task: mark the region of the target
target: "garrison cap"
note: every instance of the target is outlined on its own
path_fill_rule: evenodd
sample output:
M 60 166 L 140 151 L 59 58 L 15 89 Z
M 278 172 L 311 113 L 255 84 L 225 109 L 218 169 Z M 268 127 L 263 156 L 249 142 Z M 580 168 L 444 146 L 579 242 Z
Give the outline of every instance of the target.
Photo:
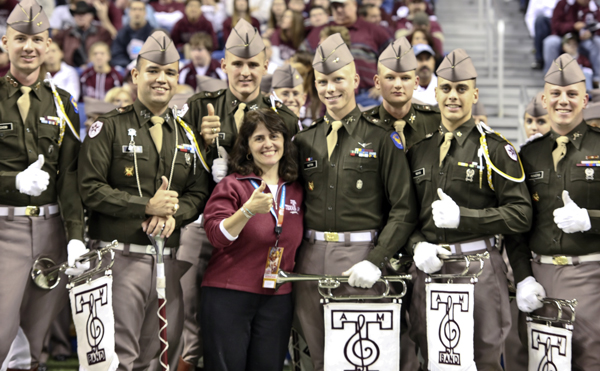
M 260 91 L 266 94 L 270 94 L 272 89 L 272 85 L 273 75 L 264 75 L 262 79 L 260 85 Z
M 541 92 L 540 92 L 532 99 L 526 108 L 525 112 L 531 116 L 534 117 L 540 117 L 548 114 L 547 110 L 543 107 L 542 101 L 542 97 L 543 93 Z
M 159 30 L 152 33 L 144 43 L 140 51 L 139 56 L 151 62 L 161 65 L 167 65 L 180 60 L 180 56 L 174 44 L 169 36 L 163 31 Z
M 313 68 L 319 72 L 328 75 L 353 62 L 354 59 L 348 47 L 339 33 L 337 33 L 330 36 L 318 46 L 313 61 Z
M 487 116 L 487 112 L 486 112 L 484 104 L 480 102 L 478 102 L 474 104 L 472 108 L 472 115 L 475 116 Z
M 226 42 L 225 49 L 236 56 L 242 58 L 251 58 L 257 55 L 265 49 L 265 45 L 257 29 L 250 24 L 245 19 L 241 18 L 231 32 Z
M 595 102 L 600 102 L 600 89 L 594 89 L 590 91 L 589 90 L 589 95 L 592 102 L 597 103 Z
M 203 92 L 201 91 L 214 92 L 223 89 L 227 89 L 228 85 L 226 81 L 219 79 L 203 75 L 197 75 L 196 80 L 197 78 L 197 85 L 198 91 Z
M 272 89 L 285 88 L 294 88 L 299 85 L 303 84 L 303 79 L 299 72 L 295 68 L 288 64 L 277 68 L 273 74 L 272 81 Z
M 17 4 L 10 14 L 6 22 L 7 25 L 19 32 L 29 35 L 34 35 L 50 29 L 50 24 L 49 20 L 42 6 L 37 3 L 36 0 L 23 0 Z
M 545 82 L 551 84 L 561 86 L 566 86 L 585 81 L 585 77 L 576 60 L 568 54 L 565 53 L 555 59 L 545 76 Z
M 436 71 L 437 76 L 452 82 L 455 82 L 473 79 L 477 78 L 477 73 L 471 59 L 464 49 L 456 49 L 446 56 Z
M 584 120 L 589 120 L 600 119 L 600 103 L 593 103 L 588 105 L 584 110 L 583 108 L 583 116 Z
M 84 99 L 85 111 L 85 115 L 89 117 L 94 116 L 98 116 L 109 112 L 119 107 L 117 105 L 97 99 L 85 96 Z
M 414 70 L 417 68 L 417 61 L 411 45 L 405 37 L 401 37 L 388 46 L 381 54 L 379 58 L 379 63 L 392 70 L 399 73 Z

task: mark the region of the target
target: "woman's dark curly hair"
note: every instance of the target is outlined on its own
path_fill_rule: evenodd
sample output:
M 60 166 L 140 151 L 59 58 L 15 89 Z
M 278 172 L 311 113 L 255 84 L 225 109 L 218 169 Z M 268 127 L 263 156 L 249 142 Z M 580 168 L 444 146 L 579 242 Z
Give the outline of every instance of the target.
M 246 113 L 238 134 L 231 157 L 229 161 L 229 170 L 244 176 L 253 173 L 258 176 L 262 176 L 262 170 L 257 166 L 252 158 L 248 159 L 246 155 L 250 154 L 249 144 L 249 140 L 259 124 L 264 124 L 268 131 L 272 133 L 281 133 L 284 139 L 283 155 L 279 163 L 279 177 L 288 182 L 293 182 L 298 178 L 297 151 L 291 135 L 285 124 L 278 114 L 271 109 L 263 108 Z

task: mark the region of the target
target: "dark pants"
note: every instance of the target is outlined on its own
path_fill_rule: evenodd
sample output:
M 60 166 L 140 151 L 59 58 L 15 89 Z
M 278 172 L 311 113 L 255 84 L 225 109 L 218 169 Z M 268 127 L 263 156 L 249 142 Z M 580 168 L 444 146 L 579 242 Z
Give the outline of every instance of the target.
M 536 62 L 544 63 L 543 51 L 544 39 L 551 34 L 551 18 L 541 15 L 536 18 L 535 23 L 535 34 L 534 38 L 535 56 Z
M 273 371 L 282 370 L 290 335 L 292 321 L 293 307 L 291 294 L 279 295 L 263 295 L 233 290 L 210 287 L 203 287 L 202 291 L 200 320 L 204 341 L 204 371 Z

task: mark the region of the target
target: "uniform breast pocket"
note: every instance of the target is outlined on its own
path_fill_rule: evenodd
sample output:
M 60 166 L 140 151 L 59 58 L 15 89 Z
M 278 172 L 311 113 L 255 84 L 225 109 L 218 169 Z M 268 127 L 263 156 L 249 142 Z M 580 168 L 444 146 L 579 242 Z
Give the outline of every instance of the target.
M 375 158 L 356 158 L 352 157 L 344 161 L 343 168 L 344 172 L 342 177 L 338 179 L 338 186 L 341 181 L 341 187 L 348 196 L 353 197 L 362 198 L 372 196 L 382 188 L 381 180 L 378 173 L 379 167 L 379 161 Z
M 571 183 L 567 186 L 567 190 L 569 190 L 571 197 L 580 207 L 584 207 L 590 209 L 596 209 L 600 208 L 600 200 L 598 196 L 600 192 L 600 171 L 594 167 L 574 167 L 570 169 L 570 177 Z
M 449 186 L 453 190 L 459 190 L 461 191 L 454 195 L 455 201 L 460 205 L 464 205 L 467 207 L 481 208 L 479 205 L 487 205 L 489 202 L 489 196 L 491 191 L 488 185 L 486 172 L 482 176 L 481 189 L 480 186 L 479 177 L 480 177 L 478 168 L 472 167 L 466 167 L 455 165 L 451 165 L 450 172 L 450 178 L 453 184 Z
M 10 129 L 2 130 L 0 132 L 0 160 L 6 160 L 13 159 L 19 157 L 24 146 L 20 144 L 20 139 L 16 129 L 12 126 L 15 124 L 11 124 Z
M 44 155 L 46 162 L 53 163 L 57 163 L 59 156 L 59 148 L 60 126 L 56 125 L 44 124 L 40 124 L 38 127 L 38 149 L 39 153 Z
M 232 133 L 223 131 L 218 134 L 219 145 L 225 147 L 228 151 L 230 154 L 232 150 L 235 140 L 235 135 Z
M 324 179 L 323 172 L 324 161 L 319 159 L 313 159 L 311 158 L 302 164 L 302 175 L 304 183 L 303 185 L 306 192 L 309 197 L 316 197 L 320 195 L 326 186 L 326 179 Z

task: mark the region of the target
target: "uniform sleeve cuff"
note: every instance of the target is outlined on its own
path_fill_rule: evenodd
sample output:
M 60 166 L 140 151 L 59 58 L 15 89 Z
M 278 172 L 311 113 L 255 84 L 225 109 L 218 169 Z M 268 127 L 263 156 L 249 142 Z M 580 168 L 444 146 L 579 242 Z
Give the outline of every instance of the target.
M 224 220 L 226 219 L 224 219 L 220 222 L 219 226 L 220 230 L 225 237 L 230 241 L 236 241 L 239 236 L 234 237 L 225 229 L 224 224 Z

